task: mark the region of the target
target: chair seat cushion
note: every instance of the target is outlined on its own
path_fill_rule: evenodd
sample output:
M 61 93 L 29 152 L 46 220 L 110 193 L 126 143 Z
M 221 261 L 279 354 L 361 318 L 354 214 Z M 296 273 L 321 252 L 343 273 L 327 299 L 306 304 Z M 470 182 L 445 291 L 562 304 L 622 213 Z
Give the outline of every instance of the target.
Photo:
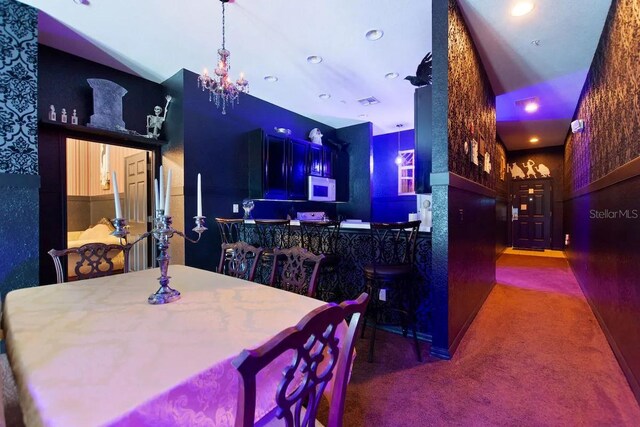
M 402 277 L 411 274 L 412 270 L 412 265 L 407 264 L 393 265 L 380 265 L 368 264 L 363 267 L 364 271 L 365 277 L 370 278 L 375 278 L 390 279 Z

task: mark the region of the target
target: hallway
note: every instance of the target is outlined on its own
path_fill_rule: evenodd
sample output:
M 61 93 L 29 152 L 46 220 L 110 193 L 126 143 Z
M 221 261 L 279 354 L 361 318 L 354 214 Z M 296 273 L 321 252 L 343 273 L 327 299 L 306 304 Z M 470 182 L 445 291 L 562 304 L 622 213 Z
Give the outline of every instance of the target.
M 423 365 L 416 361 L 410 340 L 390 333 L 379 333 L 376 342 L 376 361 L 372 364 L 366 363 L 367 340 L 360 340 L 357 345 L 358 352 L 347 397 L 345 416 L 345 426 L 460 425 L 530 425 L 534 426 L 583 425 L 636 425 L 640 417 L 640 409 L 616 360 L 565 259 L 517 255 L 502 255 L 497 264 L 497 283 L 469 329 L 453 359 L 448 362 L 431 358 Z

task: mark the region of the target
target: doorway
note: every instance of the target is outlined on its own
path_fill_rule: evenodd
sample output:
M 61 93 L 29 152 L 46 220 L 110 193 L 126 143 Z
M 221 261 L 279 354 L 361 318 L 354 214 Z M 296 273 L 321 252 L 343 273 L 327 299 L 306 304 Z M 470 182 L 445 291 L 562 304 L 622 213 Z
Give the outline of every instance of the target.
M 66 247 L 72 247 L 91 242 L 112 243 L 119 244 L 120 240 L 109 233 L 114 229 L 110 221 L 115 217 L 112 172 L 116 173 L 124 215 L 128 221 L 130 234 L 126 238 L 131 242 L 148 230 L 150 225 L 147 214 L 150 201 L 150 189 L 149 184 L 153 151 L 95 142 L 80 139 L 66 138 L 66 179 L 67 183 L 66 212 Z M 148 242 L 141 242 L 132 247 L 129 266 L 130 271 L 146 269 L 152 267 L 151 251 Z
M 552 184 L 550 179 L 533 179 L 535 180 L 512 181 L 511 199 L 512 203 L 512 246 L 517 249 L 527 249 L 542 250 L 551 248 L 552 201 Z

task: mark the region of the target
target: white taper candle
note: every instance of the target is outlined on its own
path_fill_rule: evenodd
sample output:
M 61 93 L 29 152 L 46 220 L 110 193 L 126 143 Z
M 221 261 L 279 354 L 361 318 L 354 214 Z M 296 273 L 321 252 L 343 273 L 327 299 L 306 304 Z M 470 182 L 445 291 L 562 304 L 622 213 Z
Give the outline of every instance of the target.
M 159 195 L 158 178 L 154 179 L 154 194 L 155 208 L 156 212 L 160 208 L 159 201 Z
M 159 173 L 159 203 L 158 205 L 161 210 L 164 206 L 164 192 L 165 188 L 164 187 L 164 183 L 163 166 L 160 166 Z
M 197 216 L 202 216 L 202 199 L 201 180 L 201 175 L 202 174 L 198 173 L 197 180 Z
M 169 169 L 167 177 L 166 189 L 164 197 L 165 197 L 164 210 L 164 215 L 166 216 L 170 216 L 169 212 L 170 210 L 170 201 L 171 185 L 172 171 L 173 170 Z
M 120 218 L 119 219 L 123 218 L 121 208 L 118 185 L 117 180 L 116 173 L 114 170 L 112 173 L 113 192 L 114 194 L 115 212 L 116 218 Z

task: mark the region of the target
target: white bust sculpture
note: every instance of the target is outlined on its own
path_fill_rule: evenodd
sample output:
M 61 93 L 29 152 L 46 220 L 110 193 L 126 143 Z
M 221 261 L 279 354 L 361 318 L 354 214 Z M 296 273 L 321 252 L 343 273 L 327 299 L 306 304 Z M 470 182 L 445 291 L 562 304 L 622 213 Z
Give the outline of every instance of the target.
M 314 144 L 321 145 L 322 145 L 322 134 L 318 128 L 315 128 L 310 131 L 309 136 L 310 141 Z

